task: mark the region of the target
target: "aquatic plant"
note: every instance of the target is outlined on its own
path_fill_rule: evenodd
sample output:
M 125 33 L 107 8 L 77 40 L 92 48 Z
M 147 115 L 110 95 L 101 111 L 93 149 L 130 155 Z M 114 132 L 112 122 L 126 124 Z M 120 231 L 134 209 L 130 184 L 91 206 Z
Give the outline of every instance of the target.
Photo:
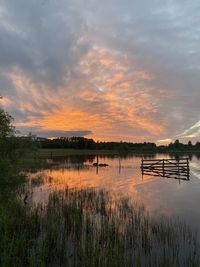
M 141 266 L 147 267 L 166 266 L 188 266 L 200 266 L 200 253 L 197 235 L 185 224 L 179 221 L 172 221 L 166 218 L 158 219 L 151 218 L 142 206 L 127 199 L 115 200 L 106 192 L 101 190 L 87 189 L 80 190 L 67 188 L 63 191 L 58 191 L 51 194 L 47 203 L 36 205 L 26 205 L 18 199 L 8 201 L 5 205 L 1 205 L 0 212 L 0 266 L 4 267 L 11 266 L 74 266 L 88 267 Z

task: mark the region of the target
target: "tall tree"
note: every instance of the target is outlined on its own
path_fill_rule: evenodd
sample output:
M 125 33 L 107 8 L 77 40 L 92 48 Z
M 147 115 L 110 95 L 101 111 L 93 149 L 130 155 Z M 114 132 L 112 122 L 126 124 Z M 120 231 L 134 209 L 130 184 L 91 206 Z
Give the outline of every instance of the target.
M 13 136 L 15 131 L 15 129 L 13 125 L 12 124 L 12 120 L 13 120 L 12 116 L 11 116 L 1 108 L 0 109 L 0 139 L 5 139 L 7 137 Z

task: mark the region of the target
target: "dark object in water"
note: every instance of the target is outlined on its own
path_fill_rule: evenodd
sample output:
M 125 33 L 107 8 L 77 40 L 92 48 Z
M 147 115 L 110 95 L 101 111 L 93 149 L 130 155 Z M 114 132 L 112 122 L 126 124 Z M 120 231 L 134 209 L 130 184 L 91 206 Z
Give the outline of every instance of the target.
M 110 165 L 103 163 L 101 163 L 97 164 L 99 163 L 93 163 L 93 166 L 106 167 Z

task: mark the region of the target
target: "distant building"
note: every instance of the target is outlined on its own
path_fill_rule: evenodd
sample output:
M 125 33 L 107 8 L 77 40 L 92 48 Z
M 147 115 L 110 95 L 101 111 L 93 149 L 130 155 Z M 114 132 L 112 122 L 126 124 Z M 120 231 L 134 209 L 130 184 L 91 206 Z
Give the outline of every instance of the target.
M 38 137 L 37 136 L 36 141 L 46 141 L 50 139 L 42 137 Z
M 39 136 L 32 134 L 31 132 L 26 136 L 21 136 L 19 137 L 25 140 L 29 140 L 41 142 L 39 141 L 47 141 L 48 139 L 49 138 L 41 137 L 37 137 Z

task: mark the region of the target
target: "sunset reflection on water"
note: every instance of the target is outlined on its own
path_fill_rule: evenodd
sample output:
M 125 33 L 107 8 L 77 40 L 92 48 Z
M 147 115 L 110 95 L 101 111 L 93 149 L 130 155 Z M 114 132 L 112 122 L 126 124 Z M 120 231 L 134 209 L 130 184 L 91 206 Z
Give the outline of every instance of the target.
M 60 160 L 59 164 L 53 167 L 33 173 L 29 175 L 30 179 L 37 179 L 37 177 L 42 177 L 43 183 L 38 187 L 34 189 L 36 191 L 34 195 L 35 200 L 42 201 L 44 196 L 44 191 L 49 191 L 66 188 L 65 187 L 81 189 L 86 188 L 99 188 L 104 189 L 110 191 L 114 194 L 122 196 L 136 197 L 137 192 L 135 186 L 146 183 L 158 179 L 154 177 L 148 177 L 142 178 L 140 170 L 140 158 L 132 158 L 120 159 L 116 157 L 112 158 L 108 158 L 102 157 L 99 158 L 99 164 L 104 163 L 109 165 L 106 167 L 97 167 L 92 165 L 97 161 L 97 156 L 92 159 L 88 159 L 82 162 L 79 157 L 79 162 L 73 162 L 73 158 L 65 158 L 53 161 L 54 163 Z
M 115 197 L 127 197 L 144 205 L 147 210 L 152 214 L 158 216 L 164 215 L 171 216 L 176 216 L 184 219 L 196 227 L 200 224 L 200 212 L 197 205 L 200 201 L 200 179 L 195 175 L 200 167 L 199 161 L 195 158 L 190 162 L 191 170 L 191 177 L 190 181 L 180 181 L 173 179 L 151 176 L 142 176 L 140 167 L 141 165 L 141 157 L 134 156 L 124 158 L 114 157 L 98 157 L 99 163 L 108 164 L 108 167 L 98 167 L 92 165 L 98 161 L 96 156 L 73 156 L 69 157 L 52 159 L 52 164 L 50 168 L 42 170 L 29 174 L 30 182 L 32 185 L 33 197 L 33 201 L 37 202 L 42 202 L 47 200 L 50 193 L 56 190 L 61 190 L 67 187 L 70 188 L 82 189 L 89 188 L 104 189 L 109 192 Z M 164 155 L 157 155 L 156 158 L 162 158 Z M 39 179 L 40 183 L 33 183 Z

